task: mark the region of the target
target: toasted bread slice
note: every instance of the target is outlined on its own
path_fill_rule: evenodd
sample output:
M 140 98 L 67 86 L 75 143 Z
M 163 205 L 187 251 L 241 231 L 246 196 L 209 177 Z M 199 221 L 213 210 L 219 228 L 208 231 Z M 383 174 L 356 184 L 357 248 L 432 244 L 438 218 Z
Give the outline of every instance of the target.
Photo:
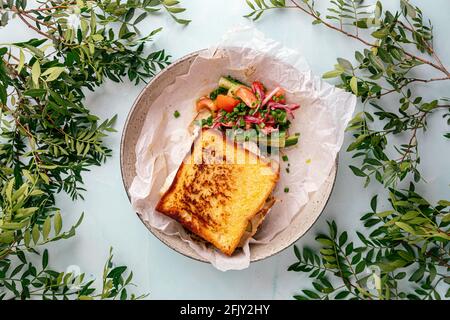
M 249 223 L 263 208 L 266 203 L 266 199 L 270 196 L 279 178 L 279 164 L 257 155 L 228 140 L 220 131 L 208 129 L 203 130 L 192 146 L 191 151 L 180 166 L 170 187 L 163 195 L 156 208 L 160 212 L 177 220 L 186 228 L 212 244 L 225 254 L 230 255 L 234 252 L 246 230 Z

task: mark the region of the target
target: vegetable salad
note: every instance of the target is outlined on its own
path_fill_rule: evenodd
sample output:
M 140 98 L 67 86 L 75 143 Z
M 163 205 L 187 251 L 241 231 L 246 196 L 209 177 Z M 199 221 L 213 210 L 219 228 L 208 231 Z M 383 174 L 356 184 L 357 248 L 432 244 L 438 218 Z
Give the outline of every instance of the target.
M 238 141 L 254 141 L 258 143 L 280 148 L 291 146 L 297 144 L 299 133 L 289 134 L 289 128 L 291 123 L 290 119 L 294 118 L 294 111 L 300 108 L 299 104 L 291 103 L 287 103 L 284 88 L 278 87 L 268 90 L 260 81 L 255 81 L 249 86 L 239 81 L 228 76 L 220 78 L 217 88 L 211 92 L 208 96 L 201 97 L 196 104 L 196 110 L 199 112 L 209 111 L 209 116 L 201 119 L 199 123 L 201 127 L 214 128 L 225 131 L 232 136 Z

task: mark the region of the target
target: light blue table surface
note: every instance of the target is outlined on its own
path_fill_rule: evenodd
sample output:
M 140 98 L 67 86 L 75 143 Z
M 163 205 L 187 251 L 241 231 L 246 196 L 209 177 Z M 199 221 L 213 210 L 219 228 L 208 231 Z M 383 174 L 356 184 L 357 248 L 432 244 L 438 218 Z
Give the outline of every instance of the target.
M 137 293 L 150 293 L 150 299 L 288 299 L 300 289 L 309 283 L 306 275 L 285 271 L 295 260 L 292 247 L 263 261 L 252 264 L 247 270 L 222 273 L 209 265 L 192 260 L 165 246 L 146 229 L 133 211 L 122 184 L 119 165 L 119 146 L 122 128 L 130 107 L 144 85 L 135 86 L 127 82 L 120 84 L 108 82 L 94 93 L 88 93 L 87 104 L 92 107 L 93 112 L 105 118 L 118 114 L 117 128 L 119 132 L 109 136 L 105 141 L 114 151 L 113 155 L 105 165 L 94 168 L 84 175 L 87 191 L 84 201 L 73 202 L 64 195 L 58 196 L 58 204 L 62 210 L 66 227 L 77 219 L 81 212 L 85 212 L 85 218 L 75 238 L 53 244 L 50 248 L 52 266 L 64 270 L 70 265 L 78 265 L 85 273 L 100 276 L 110 246 L 114 247 L 115 263 L 128 265 L 134 272 Z M 175 59 L 196 50 L 213 45 L 230 27 L 249 21 L 241 16 L 249 12 L 244 0 L 184 0 L 183 4 L 187 9 L 185 16 L 193 20 L 188 27 L 180 27 L 165 15 L 157 16 L 139 24 L 144 32 L 162 25 L 165 29 L 156 38 L 155 48 L 165 48 Z M 360 47 L 357 42 L 319 26 L 312 26 L 310 17 L 292 10 L 270 12 L 254 25 L 269 37 L 303 53 L 315 73 L 319 75 L 331 69 L 337 57 L 345 57 L 353 61 L 353 51 Z M 336 219 L 340 226 L 349 230 L 363 229 L 359 217 L 368 210 L 371 197 L 383 189 L 375 183 L 366 188 L 362 188 L 363 181 L 352 174 L 347 165 L 352 162 L 350 153 L 341 152 L 339 158 L 340 165 L 333 194 L 324 212 L 310 231 L 297 242 L 298 246 L 310 245 L 314 248 L 314 234 L 326 228 L 326 220 Z M 429 119 L 429 129 L 424 136 L 421 132 L 418 137 L 421 141 L 421 169 L 428 184 L 419 186 L 419 191 L 433 201 L 449 198 L 450 166 L 450 144 L 442 136 L 448 129 L 441 113 L 437 112 Z M 412 1 L 422 8 L 426 17 L 431 19 L 434 25 L 436 49 L 446 66 L 450 66 L 450 44 L 448 40 L 450 4 L 448 0 Z M 28 38 L 33 32 L 16 23 L 12 23 L 6 29 L 0 30 L 0 42 L 16 41 Z M 448 82 L 420 85 L 419 92 L 425 96 L 450 97 Z M 384 7 L 395 8 L 399 1 L 383 1 Z M 347 135 L 344 144 L 344 149 L 350 143 L 351 137 Z

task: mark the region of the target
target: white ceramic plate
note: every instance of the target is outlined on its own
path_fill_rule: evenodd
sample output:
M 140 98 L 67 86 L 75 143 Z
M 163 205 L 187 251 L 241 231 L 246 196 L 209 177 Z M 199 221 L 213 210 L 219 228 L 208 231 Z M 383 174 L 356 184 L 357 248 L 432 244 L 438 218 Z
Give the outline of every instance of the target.
M 120 155 L 120 162 L 122 177 L 125 189 L 127 192 L 135 176 L 135 146 L 138 139 L 149 108 L 165 88 L 175 82 L 176 77 L 187 73 L 192 63 L 201 51 L 190 54 L 181 58 L 173 63 L 157 75 L 153 79 L 143 90 L 137 98 L 128 115 L 122 135 Z M 294 219 L 288 227 L 280 233 L 268 244 L 251 245 L 251 263 L 271 256 L 290 246 L 308 231 L 323 211 L 330 196 L 333 188 L 337 170 L 337 160 L 335 165 L 332 169 L 328 177 L 319 190 L 310 195 L 310 200 Z M 200 261 L 207 262 L 177 236 L 169 236 L 151 227 L 146 224 L 146 226 L 155 236 L 169 247 L 186 256 Z

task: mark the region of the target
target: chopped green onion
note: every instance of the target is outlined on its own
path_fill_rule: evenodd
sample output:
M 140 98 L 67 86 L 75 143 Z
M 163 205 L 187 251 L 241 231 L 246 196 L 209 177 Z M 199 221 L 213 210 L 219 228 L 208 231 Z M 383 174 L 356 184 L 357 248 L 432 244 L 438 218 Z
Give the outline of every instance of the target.
M 178 110 L 176 110 L 173 115 L 174 115 L 175 118 L 177 118 L 181 115 L 180 114 Z
M 289 188 L 287 187 L 285 187 L 284 190 L 285 193 L 288 193 L 289 192 Z
M 287 155 L 283 155 L 282 158 L 282 160 L 286 162 L 287 160 L 288 162 L 288 156 Z
M 212 100 L 215 100 L 217 97 L 217 95 L 222 94 L 227 94 L 228 90 L 228 89 L 219 86 L 219 87 L 212 91 L 209 95 Z
M 298 143 L 298 136 L 296 135 L 292 135 L 294 136 L 290 136 L 286 138 L 285 145 L 286 147 L 291 146 L 292 146 Z

